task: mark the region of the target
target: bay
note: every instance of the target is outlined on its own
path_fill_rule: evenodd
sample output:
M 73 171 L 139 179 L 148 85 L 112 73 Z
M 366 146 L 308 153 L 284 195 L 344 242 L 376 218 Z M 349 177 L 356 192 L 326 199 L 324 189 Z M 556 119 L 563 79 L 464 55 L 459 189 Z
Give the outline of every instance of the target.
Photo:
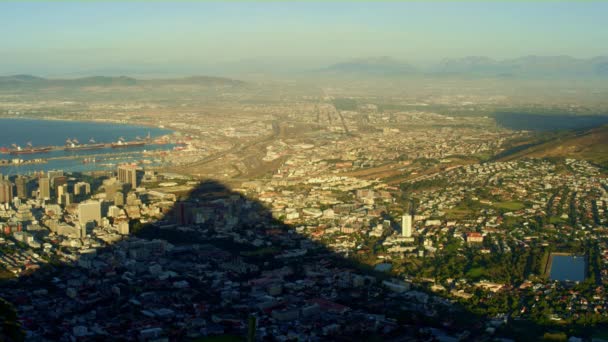
M 87 144 L 91 138 L 97 143 L 112 143 L 123 137 L 126 141 L 134 141 L 139 137 L 143 138 L 149 135 L 152 139 L 172 134 L 171 130 L 152 127 L 107 123 L 71 121 L 27 119 L 0 118 L 0 148 L 11 149 L 13 144 L 24 147 L 30 142 L 34 147 L 51 146 L 64 146 L 67 139 L 76 139 L 82 144 Z M 19 159 L 26 163 L 20 165 L 14 164 L 0 166 L 0 173 L 7 175 L 26 174 L 51 170 L 63 170 L 69 172 L 81 172 L 99 170 L 115 169 L 116 165 L 123 163 L 143 163 L 147 165 L 156 166 L 164 164 L 164 160 L 156 154 L 146 155 L 149 151 L 170 150 L 176 145 L 170 144 L 145 144 L 147 145 L 115 149 L 109 147 L 92 150 L 70 151 L 59 149 L 44 153 L 14 155 L 6 154 L 0 154 L 0 159 L 9 160 Z M 27 162 L 36 159 L 44 159 L 46 163 L 28 164 Z

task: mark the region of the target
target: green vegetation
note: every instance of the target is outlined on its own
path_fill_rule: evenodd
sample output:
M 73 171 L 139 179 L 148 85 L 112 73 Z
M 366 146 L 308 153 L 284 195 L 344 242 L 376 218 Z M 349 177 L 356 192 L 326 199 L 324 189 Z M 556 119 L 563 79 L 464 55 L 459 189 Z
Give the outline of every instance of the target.
M 517 201 L 503 201 L 505 202 L 501 202 L 493 203 L 493 206 L 499 209 L 503 209 L 511 211 L 516 211 L 524 208 L 526 206 L 522 203 Z
M 562 332 L 558 332 L 552 333 L 548 332 L 543 335 L 543 341 L 567 341 L 568 338 L 566 334 Z
M 586 160 L 605 169 L 608 168 L 608 126 L 603 126 L 583 131 L 585 132 L 566 131 L 539 133 L 529 137 L 524 141 L 517 140 L 506 144 L 506 150 L 496 155 L 493 159 L 502 161 L 509 160 L 533 157 L 534 158 L 573 158 Z
M 239 253 L 243 256 L 247 257 L 264 256 L 270 255 L 278 253 L 280 249 L 276 247 L 266 247 L 255 250 L 243 252 Z
M 485 268 L 483 267 L 475 267 L 470 269 L 466 272 L 467 279 L 468 278 L 476 280 L 477 280 L 481 278 L 485 275 Z
M 405 183 L 401 184 L 401 188 L 404 192 L 417 191 L 424 189 L 435 188 L 440 187 L 444 187 L 448 185 L 448 180 L 444 178 L 435 178 L 429 179 L 419 181 L 412 183 Z
M 353 111 L 357 109 L 357 101 L 353 99 L 345 98 L 337 98 L 332 101 L 332 102 L 336 109 L 339 110 L 344 110 Z
M 21 328 L 20 324 L 17 320 L 17 314 L 13 305 L 4 299 L 0 297 L 0 340 L 5 341 L 25 341 L 25 332 Z

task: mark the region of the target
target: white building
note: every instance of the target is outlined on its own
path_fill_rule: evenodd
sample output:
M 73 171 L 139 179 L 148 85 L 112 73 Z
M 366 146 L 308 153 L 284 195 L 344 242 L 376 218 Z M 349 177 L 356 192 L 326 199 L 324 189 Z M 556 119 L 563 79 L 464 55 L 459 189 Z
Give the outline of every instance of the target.
M 406 214 L 402 216 L 402 236 L 407 237 L 411 237 L 413 232 L 412 227 L 412 216 L 408 214 Z
M 96 225 L 101 224 L 101 203 L 97 201 L 90 201 L 88 202 L 80 203 L 78 207 L 79 218 L 79 222 L 81 226 L 85 226 L 87 222 L 94 221 Z

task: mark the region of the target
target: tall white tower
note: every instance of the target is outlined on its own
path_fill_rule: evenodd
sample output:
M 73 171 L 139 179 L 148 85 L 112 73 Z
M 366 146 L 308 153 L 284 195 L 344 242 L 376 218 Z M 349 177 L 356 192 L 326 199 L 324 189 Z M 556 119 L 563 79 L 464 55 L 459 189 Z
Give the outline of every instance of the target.
M 406 214 L 402 216 L 402 236 L 407 237 L 411 237 L 413 232 L 412 231 L 412 216 L 408 214 Z

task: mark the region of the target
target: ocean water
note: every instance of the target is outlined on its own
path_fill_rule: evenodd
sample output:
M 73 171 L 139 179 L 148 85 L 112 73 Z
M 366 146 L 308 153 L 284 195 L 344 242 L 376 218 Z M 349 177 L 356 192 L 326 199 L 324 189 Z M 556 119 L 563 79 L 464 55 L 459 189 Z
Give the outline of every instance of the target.
M 144 138 L 149 134 L 151 138 L 155 138 L 173 133 L 169 130 L 132 125 L 67 121 L 24 119 L 8 119 L 0 118 L 0 147 L 11 148 L 13 144 L 24 147 L 29 141 L 34 147 L 47 146 L 64 146 L 67 138 L 76 139 L 82 144 L 88 143 L 91 138 L 98 143 L 108 143 L 115 142 L 121 137 L 128 141 L 132 141 L 139 137 Z M 0 165 L 0 173 L 5 175 L 28 174 L 35 172 L 61 169 L 70 172 L 80 172 L 98 170 L 115 169 L 117 164 L 128 162 L 145 163 L 144 165 L 158 166 L 164 163 L 161 156 L 147 154 L 144 152 L 170 150 L 175 146 L 171 144 L 161 145 L 147 144 L 143 146 L 139 146 L 115 149 L 109 147 L 95 150 L 71 151 L 65 151 L 61 149 L 45 153 L 15 155 L 5 154 L 0 154 L 0 159 L 20 159 L 26 161 L 41 158 L 47 163 L 34 164 L 10 165 Z
M 121 137 L 130 140 L 135 140 L 137 136 L 144 138 L 149 132 L 151 137 L 158 137 L 167 134 L 171 134 L 170 130 L 155 128 L 151 128 L 133 125 L 127 125 L 107 123 L 100 123 L 69 121 L 25 119 L 14 119 L 0 118 L 0 147 L 11 147 L 11 143 L 23 146 L 30 142 L 35 146 L 60 146 L 64 145 L 67 138 L 76 138 L 82 143 L 86 143 L 92 138 L 99 143 L 109 143 L 117 141 Z

